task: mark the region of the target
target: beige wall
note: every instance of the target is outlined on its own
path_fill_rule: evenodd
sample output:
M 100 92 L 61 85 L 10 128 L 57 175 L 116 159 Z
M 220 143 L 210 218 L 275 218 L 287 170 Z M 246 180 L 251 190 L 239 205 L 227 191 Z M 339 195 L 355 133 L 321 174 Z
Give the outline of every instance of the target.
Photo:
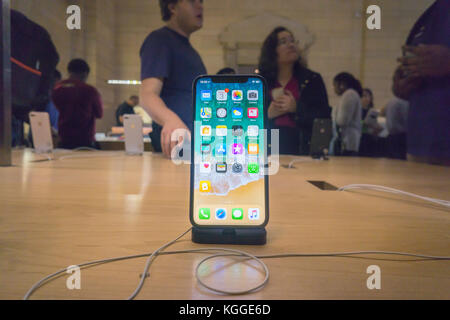
M 396 59 L 401 53 L 400 48 L 413 24 L 424 10 L 431 4 L 433 0 L 279 0 L 204 0 L 205 15 L 204 28 L 192 35 L 191 41 L 202 57 L 209 73 L 214 73 L 224 66 L 224 53 L 218 37 L 225 27 L 251 16 L 267 13 L 284 17 L 305 25 L 314 36 L 315 41 L 309 51 L 308 60 L 310 68 L 321 73 L 325 80 L 331 104 L 335 105 L 336 99 L 332 86 L 332 79 L 339 71 L 348 71 L 361 78 L 363 85 L 373 89 L 377 107 L 381 106 L 392 97 L 390 90 L 392 73 L 396 65 Z M 106 84 L 107 79 L 135 80 L 140 78 L 140 68 L 139 49 L 146 36 L 153 30 L 163 26 L 157 0 L 80 0 L 76 1 L 56 0 L 12 0 L 12 7 L 23 12 L 49 30 L 60 53 L 61 61 L 58 68 L 65 74 L 65 67 L 70 59 L 76 57 L 85 57 L 93 69 L 89 82 L 100 90 L 105 104 L 105 118 L 97 124 L 99 130 L 106 131 L 114 122 L 113 114 L 117 105 L 130 95 L 138 92 L 138 86 L 115 86 Z M 65 26 L 65 8 L 70 4 L 80 4 L 84 20 L 81 31 L 69 31 Z M 366 17 L 365 8 L 372 3 L 381 6 L 381 30 L 364 30 Z
M 364 86 L 370 87 L 374 91 L 376 106 L 381 107 L 392 97 L 390 88 L 392 74 L 396 64 L 396 59 L 401 53 L 400 49 L 405 40 L 410 29 L 419 16 L 434 0 L 411 1 L 411 0 L 284 0 L 277 1 L 268 0 L 204 0 L 205 18 L 204 27 L 192 35 L 191 41 L 202 57 L 209 73 L 214 73 L 224 66 L 224 57 L 223 50 L 217 36 L 230 24 L 238 22 L 251 16 L 267 13 L 285 17 L 305 25 L 316 39 L 309 51 L 308 60 L 310 68 L 321 73 L 325 80 L 331 104 L 335 104 L 337 100 L 332 88 L 332 79 L 338 72 L 347 71 L 358 77 L 363 76 L 361 80 Z M 139 79 L 139 58 L 138 54 L 140 46 L 149 32 L 163 25 L 160 16 L 158 1 L 129 0 L 118 2 L 118 45 L 118 70 L 120 79 Z M 364 10 L 372 3 L 381 6 L 381 30 L 364 30 L 367 15 Z M 132 87 L 121 86 L 119 90 L 119 97 L 125 97 L 137 89 Z
M 107 132 L 115 123 L 116 95 L 117 88 L 107 84 L 107 80 L 116 78 L 117 74 L 117 57 L 116 53 L 117 49 L 116 38 L 117 29 L 116 16 L 116 9 L 115 2 L 110 0 L 86 0 L 80 6 L 82 11 L 87 11 L 86 25 L 82 27 L 86 35 L 85 44 L 87 48 L 87 60 L 93 68 L 89 82 L 95 86 L 101 94 L 104 107 L 104 114 L 102 119 L 97 121 L 97 131 L 102 132 Z

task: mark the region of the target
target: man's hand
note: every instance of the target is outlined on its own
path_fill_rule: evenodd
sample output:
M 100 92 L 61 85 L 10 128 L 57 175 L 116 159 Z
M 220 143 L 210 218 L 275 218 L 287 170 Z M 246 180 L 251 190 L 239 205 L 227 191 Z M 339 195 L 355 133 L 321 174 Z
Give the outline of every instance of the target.
M 396 70 L 393 77 L 393 83 L 392 90 L 394 95 L 401 99 L 408 100 L 413 91 L 417 90 L 423 83 L 423 78 L 410 76 L 406 76 L 402 67 L 403 66 L 399 66 Z
M 190 134 L 189 130 L 185 124 L 176 114 L 172 113 L 168 119 L 164 122 L 161 134 L 161 146 L 163 154 L 168 158 L 171 158 L 171 154 L 174 147 L 180 142 L 181 137 L 177 136 L 172 141 L 172 136 L 173 132 L 177 129 L 185 129 L 188 133 L 190 139 Z
M 140 94 L 142 106 L 147 111 L 154 121 L 162 126 L 161 139 L 161 147 L 163 154 L 170 159 L 172 150 L 177 144 L 177 140 L 171 141 L 173 132 L 177 129 L 186 129 L 190 138 L 190 134 L 188 129 L 184 122 L 178 117 L 178 115 L 168 108 L 160 96 L 163 86 L 163 78 L 149 78 L 143 80 L 140 90 Z
M 425 45 L 421 44 L 417 46 L 404 46 L 403 49 L 406 56 L 398 59 L 401 64 L 403 72 L 409 76 L 407 77 L 442 77 L 450 74 L 450 48 L 442 45 Z

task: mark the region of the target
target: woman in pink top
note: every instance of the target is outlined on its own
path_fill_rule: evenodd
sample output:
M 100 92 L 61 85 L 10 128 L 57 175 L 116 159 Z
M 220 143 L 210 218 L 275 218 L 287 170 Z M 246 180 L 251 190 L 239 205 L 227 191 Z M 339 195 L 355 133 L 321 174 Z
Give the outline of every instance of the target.
M 270 103 L 267 112 L 270 128 L 279 130 L 279 154 L 287 154 L 304 155 L 309 153 L 313 122 L 317 118 L 330 118 L 331 109 L 329 107 L 326 89 L 320 74 L 307 69 L 305 63 L 299 53 L 298 42 L 290 31 L 283 27 L 276 27 L 265 40 L 262 47 L 259 64 L 259 72 L 266 80 L 268 84 Z

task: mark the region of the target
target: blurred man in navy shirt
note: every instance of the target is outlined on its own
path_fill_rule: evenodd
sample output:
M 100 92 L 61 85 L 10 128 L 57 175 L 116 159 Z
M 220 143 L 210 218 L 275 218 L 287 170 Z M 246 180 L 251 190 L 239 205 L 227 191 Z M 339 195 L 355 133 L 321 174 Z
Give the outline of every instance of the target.
M 87 63 L 81 59 L 74 59 L 68 64 L 69 79 L 60 82 L 55 85 L 52 95 L 52 99 L 59 112 L 58 128 L 58 132 L 60 139 L 59 147 L 69 149 L 84 147 L 98 148 L 95 139 L 95 122 L 97 118 L 101 118 L 103 114 L 103 108 L 100 95 L 96 88 L 85 83 L 89 75 L 90 69 Z
M 151 138 L 155 151 L 162 151 L 166 157 L 170 157 L 172 148 L 176 145 L 177 141 L 171 141 L 172 133 L 177 129 L 186 129 L 191 131 L 193 127 L 192 84 L 194 79 L 200 75 L 207 73 L 201 58 L 197 52 L 191 45 L 189 41 L 190 35 L 201 28 L 203 24 L 203 0 L 160 0 L 162 19 L 166 22 L 166 26 L 151 33 L 145 40 L 140 50 L 141 62 L 141 105 L 146 109 L 153 120 Z

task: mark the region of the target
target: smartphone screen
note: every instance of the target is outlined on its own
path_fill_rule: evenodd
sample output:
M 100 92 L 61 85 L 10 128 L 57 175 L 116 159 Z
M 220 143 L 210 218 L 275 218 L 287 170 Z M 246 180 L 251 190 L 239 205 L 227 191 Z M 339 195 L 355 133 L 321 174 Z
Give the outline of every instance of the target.
M 263 78 L 256 76 L 200 76 L 194 83 L 194 124 L 192 136 L 190 217 L 193 225 L 214 227 L 221 226 L 239 227 L 264 226 L 268 220 L 268 178 L 264 170 L 267 159 L 264 104 L 266 92 L 265 82 Z

